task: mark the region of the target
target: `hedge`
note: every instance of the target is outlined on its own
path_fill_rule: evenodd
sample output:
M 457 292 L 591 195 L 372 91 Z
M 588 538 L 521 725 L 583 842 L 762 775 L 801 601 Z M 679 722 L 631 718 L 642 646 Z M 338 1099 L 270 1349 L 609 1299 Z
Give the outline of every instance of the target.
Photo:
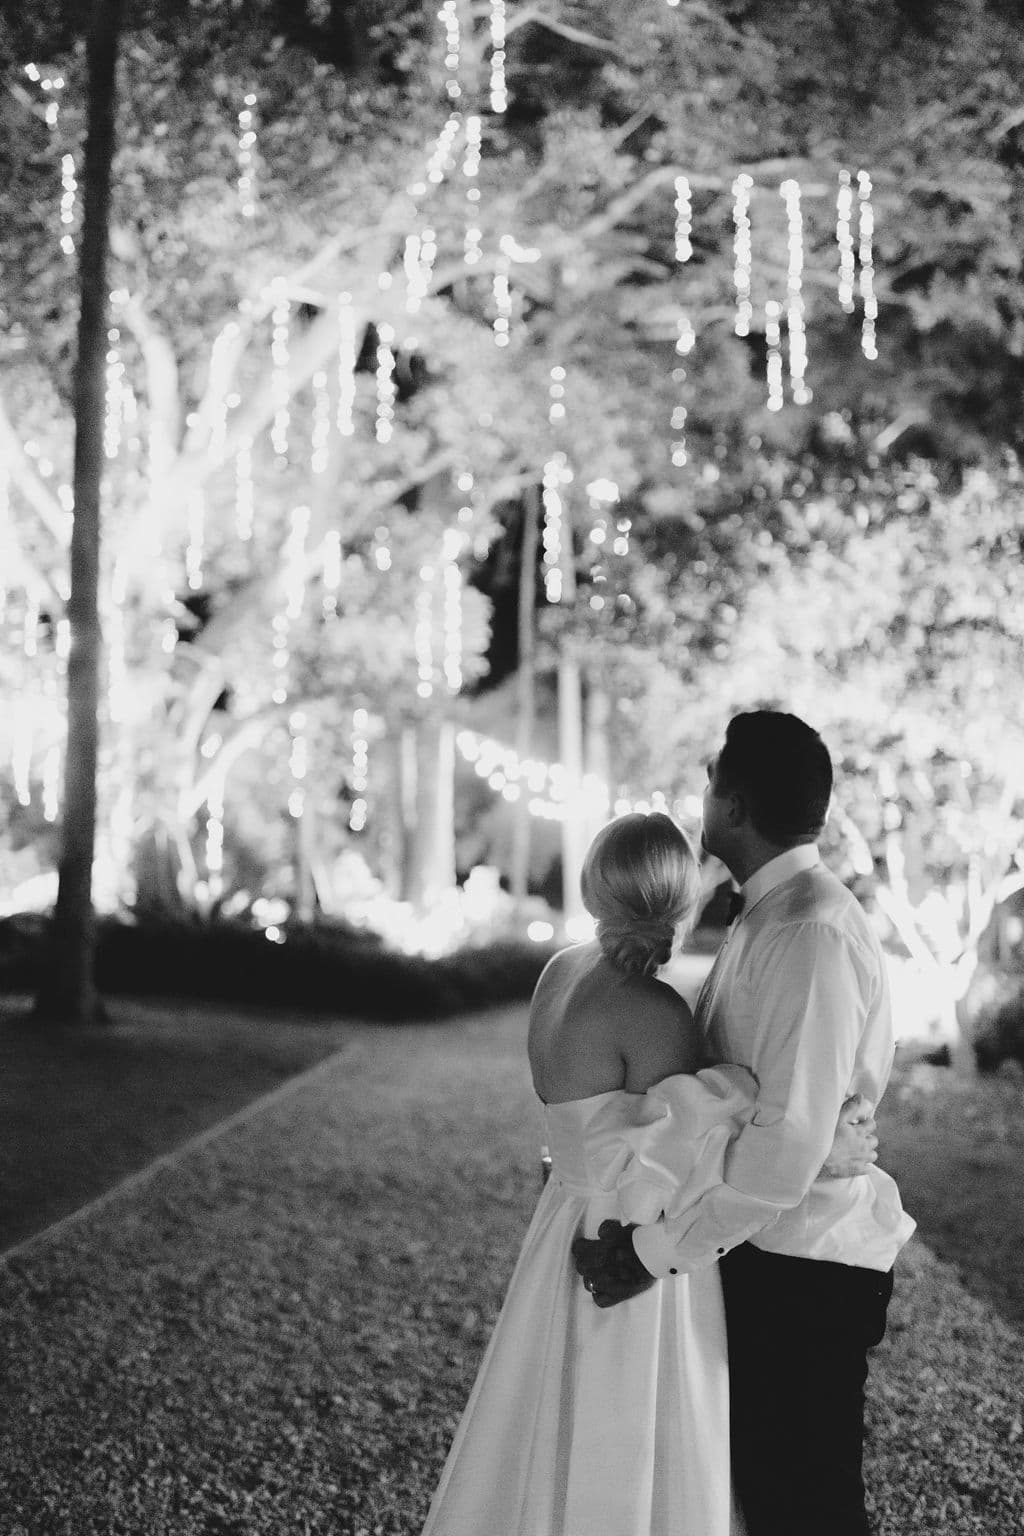
M 285 1006 L 349 1017 L 382 1020 L 441 1018 L 462 1010 L 527 999 L 554 946 L 507 938 L 432 959 L 388 951 L 378 937 L 338 924 L 321 927 L 288 926 L 283 943 L 270 942 L 263 934 L 240 923 L 103 919 L 98 921 L 96 979 L 102 994 L 187 997 L 211 1001 Z M 45 919 L 21 916 L 0 921 L 0 992 L 23 993 L 37 989 L 42 960 Z

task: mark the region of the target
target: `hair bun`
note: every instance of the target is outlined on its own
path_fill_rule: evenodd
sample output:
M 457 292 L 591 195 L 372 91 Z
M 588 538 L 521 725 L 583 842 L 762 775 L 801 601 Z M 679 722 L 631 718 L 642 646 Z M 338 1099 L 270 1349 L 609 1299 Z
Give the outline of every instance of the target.
M 631 920 L 598 924 L 598 939 L 603 955 L 615 968 L 631 974 L 650 975 L 670 959 L 675 935 L 675 926 L 666 920 L 650 919 Z

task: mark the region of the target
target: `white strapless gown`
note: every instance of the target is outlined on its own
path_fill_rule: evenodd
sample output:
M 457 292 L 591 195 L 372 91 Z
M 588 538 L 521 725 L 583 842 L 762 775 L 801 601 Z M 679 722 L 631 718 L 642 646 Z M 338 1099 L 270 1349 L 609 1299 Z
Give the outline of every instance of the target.
M 727 1350 L 721 1287 L 717 1267 L 661 1281 L 629 1301 L 603 1311 L 594 1304 L 575 1271 L 569 1246 L 578 1233 L 594 1237 L 604 1218 L 643 1222 L 683 1209 L 720 1178 L 728 1138 L 753 1112 L 754 1080 L 741 1068 L 729 1066 L 667 1079 L 644 1095 L 615 1091 L 543 1109 L 553 1169 L 527 1232 L 502 1309 L 434 1496 L 422 1536 L 743 1536 L 731 1495 Z

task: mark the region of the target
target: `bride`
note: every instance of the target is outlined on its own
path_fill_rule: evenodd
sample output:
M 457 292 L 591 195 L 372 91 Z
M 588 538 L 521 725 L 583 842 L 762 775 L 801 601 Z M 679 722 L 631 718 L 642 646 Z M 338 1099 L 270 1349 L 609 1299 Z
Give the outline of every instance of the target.
M 534 1086 L 541 1102 L 552 1170 L 524 1240 L 503 1306 L 432 1502 L 423 1536 L 732 1536 L 744 1529 L 731 1491 L 727 1347 L 721 1283 L 716 1266 L 655 1283 L 620 1307 L 596 1308 L 576 1276 L 570 1247 L 578 1234 L 593 1238 L 606 1218 L 641 1224 L 681 1212 L 721 1179 L 728 1141 L 754 1113 L 756 1080 L 741 1066 L 707 1066 L 691 1010 L 657 975 L 694 917 L 700 895 L 700 868 L 687 839 L 669 817 L 655 813 L 626 815 L 598 832 L 587 854 L 582 875 L 583 902 L 597 921 L 597 941 L 562 950 L 545 967 L 531 1003 L 528 1052 Z M 873 1160 L 873 1126 L 851 1124 L 859 1108 L 845 1106 L 825 1172 L 841 1177 Z

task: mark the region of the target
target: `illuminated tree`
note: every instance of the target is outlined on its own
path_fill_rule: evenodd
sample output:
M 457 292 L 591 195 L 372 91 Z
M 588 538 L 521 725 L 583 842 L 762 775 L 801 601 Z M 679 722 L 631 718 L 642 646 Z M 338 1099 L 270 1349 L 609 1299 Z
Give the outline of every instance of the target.
M 756 582 L 777 495 L 796 473 L 822 484 L 834 464 L 836 421 L 880 479 L 912 447 L 951 471 L 1020 433 L 1010 402 L 1019 382 L 1021 203 L 1016 98 L 1023 42 L 998 6 L 967 0 L 919 13 L 874 4 L 681 6 L 600 4 L 473 9 L 450 0 L 440 50 L 433 9 L 394 6 L 357 50 L 342 7 L 251 7 L 242 32 L 233 7 L 209 6 L 185 35 L 173 8 L 142 13 L 127 56 L 115 222 L 116 331 L 111 366 L 111 567 L 106 574 L 114 717 L 106 729 L 104 826 L 118 883 L 143 832 L 172 850 L 188 894 L 195 893 L 196 816 L 218 823 L 207 794 L 250 748 L 276 756 L 290 718 L 314 699 L 324 720 L 367 707 L 396 734 L 443 724 L 445 620 L 427 637 L 419 572 L 443 562 L 443 536 L 468 504 L 459 568 L 471 569 L 494 513 L 538 492 L 553 461 L 574 475 L 564 482 L 563 588 L 576 581 L 577 603 L 548 603 L 549 659 L 582 668 L 593 742 L 612 779 L 635 783 L 645 746 L 633 730 L 666 674 L 717 659 Z M 0 422 L 13 471 L 14 620 L 42 615 L 41 652 L 57 639 L 67 508 L 50 489 L 66 471 L 68 272 L 54 258 L 61 197 L 74 198 L 60 155 L 77 147 L 75 53 L 61 54 L 68 80 L 56 129 L 42 121 L 54 95 L 20 74 L 32 36 L 8 37 L 7 219 L 0 234 L 7 284 Z M 409 620 L 322 694 L 312 664 L 378 612 L 377 561 L 386 553 L 395 576 L 388 610 Z M 622 606 L 598 609 L 593 534 L 610 504 L 586 490 L 614 483 L 619 516 L 632 524 Z M 837 298 L 836 192 L 846 186 L 855 259 L 853 295 Z M 467 613 L 464 675 L 479 671 L 485 635 Z M 787 328 L 807 340 L 807 375 L 785 345 Z M 427 648 L 437 685 L 420 694 Z M 387 551 L 376 532 L 409 528 Z M 735 246 L 749 216 L 750 260 Z M 53 750 L 40 736 L 35 778 Z

